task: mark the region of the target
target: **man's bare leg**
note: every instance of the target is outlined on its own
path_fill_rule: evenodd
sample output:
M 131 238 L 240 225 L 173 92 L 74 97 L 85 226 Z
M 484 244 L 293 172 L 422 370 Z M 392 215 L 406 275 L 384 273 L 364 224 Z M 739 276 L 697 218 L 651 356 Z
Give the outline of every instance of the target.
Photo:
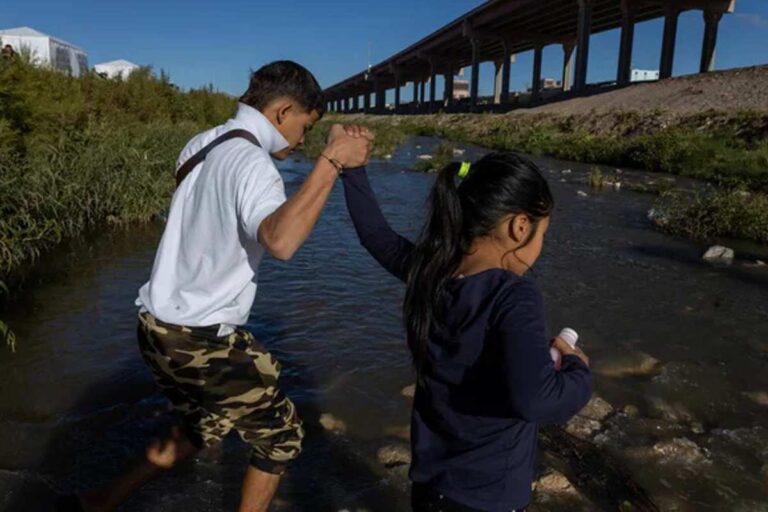
M 243 481 L 240 507 L 238 512 L 267 512 L 269 506 L 278 486 L 281 476 L 264 472 L 257 469 L 249 464 Z
M 146 452 L 146 457 L 138 463 L 130 470 L 104 486 L 81 494 L 79 498 L 83 508 L 87 512 L 109 512 L 115 509 L 135 491 L 145 483 L 197 452 L 197 448 L 183 435 L 175 428 L 172 436 L 164 441 L 157 441 L 149 445 Z

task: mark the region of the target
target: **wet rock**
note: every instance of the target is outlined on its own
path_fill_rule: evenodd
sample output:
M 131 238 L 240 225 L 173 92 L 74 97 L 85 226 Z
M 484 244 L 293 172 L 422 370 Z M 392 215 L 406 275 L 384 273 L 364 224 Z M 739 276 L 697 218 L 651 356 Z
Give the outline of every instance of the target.
M 594 371 L 601 375 L 611 377 L 617 377 L 640 376 L 649 377 L 658 374 L 664 365 L 660 361 L 646 353 L 642 352 L 617 352 L 613 358 L 596 365 Z
M 600 422 L 604 420 L 615 412 L 613 406 L 605 400 L 595 394 L 587 404 L 578 414 L 579 416 Z
M 637 406 L 629 404 L 625 406 L 622 410 L 623 414 L 632 419 L 637 418 L 639 417 L 640 413 L 639 409 Z
M 561 472 L 553 471 L 538 479 L 534 484 L 534 489 L 539 492 L 559 493 L 566 492 L 577 492 L 576 490 L 567 478 Z
M 577 190 L 577 195 L 580 197 L 588 197 L 588 194 L 586 192 L 579 190 L 578 192 Z
M 411 483 L 408 475 L 410 466 L 406 464 L 394 466 L 386 468 L 385 478 L 389 485 L 403 493 L 407 493 L 410 491 Z
M 399 443 L 383 446 L 377 452 L 377 459 L 383 466 L 392 467 L 402 465 L 406 465 L 411 463 L 411 455 L 410 446 Z
M 729 265 L 733 262 L 734 256 L 734 252 L 732 249 L 722 246 L 716 245 L 709 248 L 702 257 L 704 261 L 711 263 Z
M 464 155 L 465 154 L 465 150 L 464 149 L 454 148 L 453 151 L 453 156 L 455 157 L 459 157 Z
M 578 415 L 572 418 L 565 426 L 565 430 L 570 434 L 581 439 L 588 440 L 596 433 L 601 430 L 601 422 Z
M 415 384 L 410 384 L 412 385 L 405 386 L 401 391 L 401 395 L 405 397 L 412 398 L 415 396 L 415 388 L 416 388 Z
M 573 173 L 571 169 L 565 169 L 561 171 L 561 174 L 565 175 Z
M 320 417 L 319 422 L 323 428 L 329 431 L 336 433 L 346 433 L 347 427 L 344 421 L 335 417 L 335 416 L 329 413 L 323 413 Z
M 708 462 L 707 456 L 703 449 L 694 442 L 686 438 L 676 438 L 671 440 L 663 441 L 656 443 L 653 447 L 653 452 L 664 462 L 669 462 L 690 464 L 703 463 Z
M 613 185 L 615 190 L 620 190 L 622 186 L 622 182 L 616 181 Z
M 652 416 L 660 417 L 667 421 L 675 423 L 691 423 L 695 419 L 693 415 L 684 405 L 677 403 L 672 403 L 660 397 L 651 396 L 647 399 L 649 404 Z
M 541 511 L 554 511 L 558 510 L 579 511 L 589 511 L 597 509 L 594 504 L 587 500 L 563 474 L 557 471 L 552 470 L 536 480 L 533 485 L 533 505 L 532 510 Z
M 432 160 L 433 158 L 433 156 L 428 154 L 424 154 L 422 155 L 418 155 L 417 158 L 419 160 Z
M 384 156 L 383 154 L 383 159 L 388 160 L 392 158 L 392 155 L 390 154 L 385 154 Z
M 761 260 L 756 260 L 755 262 L 749 263 L 745 263 L 744 266 L 748 268 L 763 268 L 768 266 L 768 265 L 765 261 Z
M 764 406 L 768 406 L 768 392 L 762 391 L 756 391 L 754 392 L 743 392 L 744 396 L 756 403 L 756 404 Z

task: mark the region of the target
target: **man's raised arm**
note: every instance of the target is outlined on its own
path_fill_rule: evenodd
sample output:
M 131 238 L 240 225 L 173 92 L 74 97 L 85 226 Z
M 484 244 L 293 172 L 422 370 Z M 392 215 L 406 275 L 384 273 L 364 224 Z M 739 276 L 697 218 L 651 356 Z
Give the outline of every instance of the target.
M 273 257 L 282 260 L 289 260 L 306 240 L 314 227 L 342 168 L 360 167 L 366 164 L 370 155 L 372 138 L 367 130 L 363 132 L 357 127 L 345 129 L 341 124 L 332 125 L 329 133 L 327 145 L 316 162 L 314 167 L 298 191 L 289 198 L 276 210 L 262 221 L 258 229 L 258 240 Z

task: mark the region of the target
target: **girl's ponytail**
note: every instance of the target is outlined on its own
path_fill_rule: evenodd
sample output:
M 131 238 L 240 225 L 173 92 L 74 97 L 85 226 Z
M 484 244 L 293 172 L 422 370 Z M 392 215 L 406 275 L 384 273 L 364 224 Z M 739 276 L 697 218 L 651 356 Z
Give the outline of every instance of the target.
M 441 317 L 446 287 L 461 262 L 465 249 L 465 242 L 462 238 L 464 217 L 456 182 L 461 163 L 450 163 L 439 172 L 429 200 L 428 219 L 412 255 L 404 305 L 404 313 L 408 342 L 417 368 L 421 367 L 424 360 L 430 328 L 435 320 Z

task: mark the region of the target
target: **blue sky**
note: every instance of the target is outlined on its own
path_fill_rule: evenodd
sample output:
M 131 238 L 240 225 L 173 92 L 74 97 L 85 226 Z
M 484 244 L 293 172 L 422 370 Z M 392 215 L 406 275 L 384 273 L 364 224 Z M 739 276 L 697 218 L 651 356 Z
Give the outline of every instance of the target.
M 323 86 L 327 86 L 367 67 L 369 50 L 374 64 L 482 3 L 476 0 L 404 0 L 373 1 L 325 0 L 242 1 L 212 2 L 167 0 L 122 2 L 17 0 L 3 6 L 0 28 L 28 26 L 72 42 L 88 51 L 90 64 L 122 58 L 169 72 L 172 81 L 185 88 L 212 83 L 217 89 L 234 94 L 240 94 L 247 85 L 248 72 L 269 61 L 286 58 L 298 61 L 313 71 Z M 737 0 L 736 14 L 724 16 L 720 26 L 717 60 L 718 69 L 768 63 L 768 0 Z M 683 13 L 680 19 L 674 74 L 697 72 L 703 29 L 701 11 Z M 590 53 L 589 82 L 615 79 L 619 34 L 617 30 L 592 36 Z M 633 66 L 645 69 L 658 69 L 663 20 L 655 20 L 637 25 Z M 524 90 L 531 82 L 532 53 L 519 54 L 512 68 L 511 86 L 513 90 Z M 560 79 L 563 53 L 559 46 L 549 46 L 544 51 L 543 75 Z M 480 92 L 487 95 L 492 91 L 493 64 L 485 63 L 480 68 Z M 403 100 L 410 100 L 412 87 L 403 88 Z

